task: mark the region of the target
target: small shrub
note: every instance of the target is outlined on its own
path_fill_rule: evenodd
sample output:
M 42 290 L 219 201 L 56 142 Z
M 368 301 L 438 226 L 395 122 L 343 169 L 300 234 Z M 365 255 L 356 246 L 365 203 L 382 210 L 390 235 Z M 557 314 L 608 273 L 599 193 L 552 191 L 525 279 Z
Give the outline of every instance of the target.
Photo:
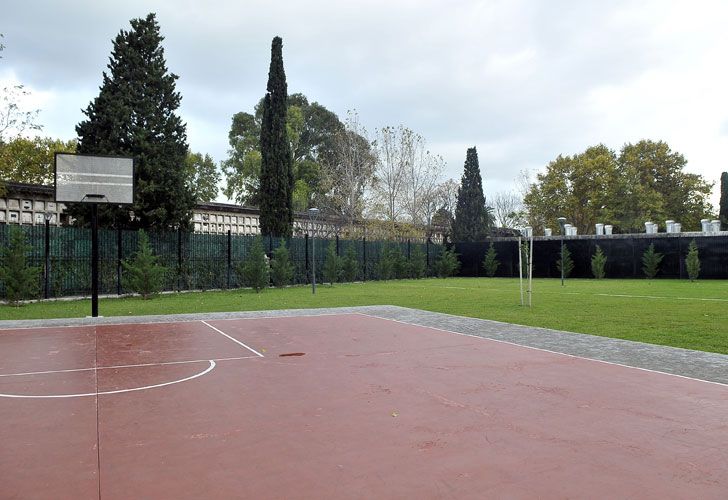
M 378 276 L 380 280 L 388 280 L 396 277 L 395 269 L 396 265 L 396 258 L 393 253 L 391 246 L 385 243 L 382 249 L 377 267 Z
M 688 251 L 685 262 L 688 275 L 690 281 L 695 281 L 698 277 L 700 270 L 700 263 L 697 246 L 695 240 L 692 240 L 688 247 Z
M 4 281 L 5 291 L 5 296 L 9 304 L 19 306 L 22 300 L 36 298 L 39 293 L 39 276 L 40 268 L 28 265 L 26 254 L 31 251 L 31 246 L 27 244 L 24 232 L 18 228 L 13 228 L 10 233 L 9 246 L 0 249 L 0 280 Z
M 145 231 L 140 230 L 139 235 L 137 251 L 131 261 L 121 262 L 124 270 L 124 287 L 140 295 L 146 300 L 157 294 L 161 291 L 163 281 L 166 272 L 166 268 L 158 264 L 158 259 L 153 253 L 148 236 Z
M 563 262 L 564 270 L 563 275 L 566 279 L 570 275 L 574 268 L 574 263 L 571 257 L 570 252 L 567 245 L 563 245 Z M 560 254 L 556 264 L 557 270 L 561 273 L 561 265 L 562 259 Z
M 445 249 L 435 262 L 435 267 L 438 277 L 445 278 L 453 276 L 460 270 L 460 263 L 454 249 Z
M 655 277 L 659 271 L 659 266 L 663 258 L 662 254 L 655 251 L 654 244 L 650 244 L 648 248 L 643 254 L 642 258 L 643 266 L 643 271 L 648 279 L 651 279 Z
M 250 251 L 243 262 L 238 266 L 237 271 L 244 286 L 251 287 L 258 293 L 269 286 L 270 271 L 267 256 L 266 257 L 261 237 L 256 237 L 252 245 Z
M 416 279 L 419 279 L 424 277 L 426 273 L 426 255 L 418 245 L 411 251 L 409 265 L 409 277 Z
M 272 258 L 270 264 L 270 275 L 273 286 L 278 287 L 283 287 L 292 283 L 294 271 L 294 266 L 290 258 L 290 253 L 284 242 L 281 243 L 272 253 Z
M 348 282 L 352 282 L 357 279 L 359 272 L 359 261 L 356 252 L 351 244 L 347 249 L 343 258 L 341 261 L 341 276 L 343 281 Z
M 336 243 L 333 239 L 329 244 L 326 253 L 325 261 L 323 266 L 322 273 L 325 282 L 329 282 L 331 286 L 340 279 L 342 268 L 341 259 L 336 252 Z
M 483 267 L 488 277 L 494 277 L 497 270 L 500 264 L 497 258 L 497 254 L 493 243 L 491 242 L 488 249 L 483 262 Z
M 595 279 L 603 279 L 605 276 L 605 265 L 607 260 L 606 256 L 597 244 L 596 249 L 594 254 L 591 259 L 591 265 L 592 273 Z

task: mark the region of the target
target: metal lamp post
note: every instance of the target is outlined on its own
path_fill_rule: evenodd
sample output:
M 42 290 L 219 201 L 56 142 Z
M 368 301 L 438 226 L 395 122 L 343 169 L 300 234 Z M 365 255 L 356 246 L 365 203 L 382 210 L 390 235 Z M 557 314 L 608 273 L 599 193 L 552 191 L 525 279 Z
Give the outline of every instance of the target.
M 561 286 L 564 286 L 564 233 L 566 221 L 566 217 L 560 217 L 556 220 L 558 220 L 560 226 L 561 232 Z
M 308 208 L 308 213 L 311 224 L 311 230 L 312 252 L 312 294 L 316 294 L 316 285 L 315 262 L 315 224 L 317 220 L 319 213 L 319 209 L 314 207 Z

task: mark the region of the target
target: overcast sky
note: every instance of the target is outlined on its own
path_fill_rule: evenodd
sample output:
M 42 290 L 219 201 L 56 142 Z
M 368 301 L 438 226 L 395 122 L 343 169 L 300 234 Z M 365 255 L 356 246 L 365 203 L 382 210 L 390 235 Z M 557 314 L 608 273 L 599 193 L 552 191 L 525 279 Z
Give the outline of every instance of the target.
M 552 0 L 452 1 L 339 1 L 274 2 L 258 0 L 234 1 L 43 1 L 5 2 L 0 23 L 5 48 L 0 61 L 0 87 L 13 82 L 23 83 L 31 91 L 45 135 L 65 139 L 75 138 L 75 126 L 83 117 L 81 112 L 97 94 L 115 36 L 129 25 L 129 20 L 156 11 L 169 70 L 179 75 L 178 88 L 183 97 L 179 114 L 187 122 L 190 148 L 210 155 L 218 162 L 227 157 L 227 135 L 233 113 L 250 110 L 265 92 L 272 37 L 282 36 L 289 93 L 301 92 L 344 118 L 347 110 L 355 108 L 371 135 L 382 126 L 402 124 L 425 136 L 430 150 L 445 157 L 448 177 L 461 178 L 466 149 L 477 145 L 486 196 L 513 188 L 520 170 L 538 171 L 559 154 L 573 154 L 600 142 L 617 150 L 625 143 L 643 139 L 664 140 L 688 159 L 688 169 L 716 183 L 712 200 L 717 205 L 720 172 L 728 169 L 728 105 L 728 64 L 728 1 L 556 1 Z

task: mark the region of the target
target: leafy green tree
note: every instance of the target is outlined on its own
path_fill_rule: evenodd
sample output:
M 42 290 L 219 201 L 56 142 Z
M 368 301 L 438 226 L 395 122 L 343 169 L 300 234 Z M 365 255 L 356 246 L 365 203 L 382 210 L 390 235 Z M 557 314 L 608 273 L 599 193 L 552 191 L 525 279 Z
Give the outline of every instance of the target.
M 344 282 L 352 282 L 356 280 L 359 274 L 359 270 L 360 264 L 354 247 L 350 245 L 347 249 L 342 260 L 342 271 L 341 275 Z
M 643 254 L 642 259 L 643 267 L 643 271 L 648 279 L 652 279 L 656 276 L 659 271 L 659 266 L 663 258 L 662 254 L 655 251 L 654 244 L 650 244 L 648 248 Z
M 4 182 L 8 181 L 32 184 L 52 185 L 54 176 L 54 152 L 75 152 L 76 146 L 75 140 L 65 142 L 58 139 L 36 137 L 32 139 L 21 137 L 16 137 L 6 142 L 0 141 L 0 193 L 2 193 Z
M 483 263 L 483 267 L 489 277 L 494 277 L 497 270 L 500 264 L 497 258 L 497 253 L 495 249 L 494 244 L 491 242 L 485 256 Z
M 721 189 L 719 207 L 719 219 L 721 222 L 721 230 L 725 231 L 728 230 L 728 172 L 723 172 L 721 175 Z
M 603 279 L 605 276 L 605 267 L 607 259 L 606 255 L 604 254 L 599 245 L 597 245 L 596 250 L 594 254 L 591 259 L 591 265 L 592 273 L 595 279 Z
M 547 166 L 546 172 L 539 174 L 524 198 L 524 204 L 527 208 L 530 225 L 535 228 L 547 227 L 559 228 L 557 217 L 565 217 L 584 234 L 588 233 L 597 222 L 613 223 L 613 218 L 609 208 L 613 206 L 613 197 L 617 175 L 617 163 L 615 153 L 602 144 L 585 149 L 583 153 L 572 156 L 564 156 L 560 155 Z
M 409 277 L 416 279 L 419 279 L 424 277 L 426 273 L 426 256 L 420 246 L 415 246 L 412 250 L 410 255 L 409 264 Z
M 701 265 L 699 257 L 698 250 L 695 240 L 693 239 L 689 245 L 687 254 L 686 259 L 686 267 L 689 279 L 693 281 L 697 280 L 700 270 Z
M 105 226 L 115 222 L 131 226 L 166 229 L 171 226 L 188 227 L 195 201 L 186 173 L 185 164 L 188 149 L 185 125 L 177 114 L 181 99 L 176 89 L 177 75 L 168 72 L 161 43 L 163 39 L 154 14 L 149 14 L 146 18 L 130 20 L 131 31 L 122 30 L 113 42 L 113 49 L 108 66 L 109 74 L 104 72 L 99 95 L 92 101 L 84 112 L 87 118 L 75 126 L 79 141 L 77 151 L 86 154 L 131 156 L 135 158 L 135 196 L 133 210 L 137 220 L 129 221 L 128 210 L 115 207 L 101 207 L 99 211 L 100 223 Z M 77 206 L 70 209 L 73 216 L 82 222 L 88 218 L 87 206 Z
M 468 148 L 461 184 L 458 192 L 457 203 L 452 229 L 454 241 L 463 242 L 471 242 L 482 241 L 488 233 L 491 223 L 489 212 L 486 206 L 476 147 Z
M 195 153 L 188 151 L 185 162 L 186 177 L 189 188 L 193 194 L 195 201 L 199 203 L 214 201 L 218 193 L 218 186 L 221 176 L 213 159 L 207 154 Z
M 342 267 L 341 258 L 337 255 L 336 248 L 336 243 L 333 239 L 329 244 L 326 253 L 325 260 L 322 271 L 323 277 L 325 281 L 330 283 L 331 287 L 335 283 L 339 281 L 342 271 Z
M 283 287 L 292 283 L 294 271 L 294 266 L 290 258 L 290 253 L 284 241 L 272 252 L 272 258 L 270 264 L 271 281 L 275 287 Z
M 563 259 L 560 251 L 559 256 L 556 262 L 557 269 L 561 274 L 561 266 L 563 260 L 563 267 L 564 271 L 563 275 L 566 279 L 569 277 L 574 268 L 574 263 L 567 245 L 563 245 Z
M 445 278 L 453 276 L 459 271 L 461 265 L 459 261 L 458 256 L 453 249 L 445 249 L 435 261 L 435 268 L 437 276 L 441 278 Z
M 39 268 L 30 266 L 27 260 L 27 255 L 33 248 L 27 243 L 25 234 L 20 228 L 12 228 L 9 235 L 9 243 L 6 247 L 0 248 L 0 281 L 4 283 L 5 297 L 10 305 L 19 306 L 23 300 L 37 297 L 39 292 Z
M 287 136 L 287 86 L 282 57 L 282 38 L 274 37 L 272 44 L 270 69 L 266 95 L 264 99 L 260 141 L 261 152 L 260 199 L 260 228 L 262 234 L 283 237 L 291 237 L 293 222 L 293 199 L 294 179 L 292 166 L 291 145 Z
M 558 228 L 557 217 L 564 216 L 584 234 L 592 233 L 595 223 L 600 222 L 613 225 L 618 232 L 639 232 L 646 220 L 678 219 L 687 230 L 698 229 L 700 218 L 709 217 L 711 209 L 708 199 L 712 186 L 700 176 L 683 172 L 687 162 L 681 154 L 672 151 L 666 143 L 644 140 L 634 144 L 626 144 L 618 155 L 604 145 L 597 145 L 573 156 L 559 156 L 547 166 L 546 172 L 538 175 L 524 199 L 530 226 Z
M 141 295 L 144 300 L 148 299 L 157 294 L 161 291 L 164 278 L 166 272 L 166 268 L 158 264 L 158 259 L 153 253 L 148 236 L 144 230 L 139 230 L 137 251 L 132 260 L 122 262 L 124 273 L 124 287 L 133 291 Z
M 616 194 L 613 202 L 618 215 L 617 223 L 621 229 L 636 232 L 644 228 L 644 221 L 673 219 L 681 222 L 683 227 L 688 230 L 700 230 L 700 219 L 710 217 L 712 209 L 708 200 L 713 186 L 701 176 L 684 172 L 687 161 L 682 154 L 675 152 L 663 141 L 642 140 L 634 144 L 627 144 L 622 148 L 618 161 L 618 180 Z
M 254 289 L 258 293 L 269 286 L 270 278 L 270 271 L 268 259 L 265 253 L 262 238 L 256 237 L 253 242 L 250 251 L 242 263 L 238 266 L 237 271 L 242 283 L 246 286 Z

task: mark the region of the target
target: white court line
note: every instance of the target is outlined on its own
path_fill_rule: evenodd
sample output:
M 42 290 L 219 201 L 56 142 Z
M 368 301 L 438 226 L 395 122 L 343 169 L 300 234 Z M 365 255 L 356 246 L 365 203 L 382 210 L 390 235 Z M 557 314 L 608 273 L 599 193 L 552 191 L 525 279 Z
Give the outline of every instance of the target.
M 212 361 L 208 359 L 200 359 L 196 360 L 154 363 L 105 366 L 87 368 L 69 369 L 28 372 L 4 374 L 0 374 L 0 377 L 7 377 L 49 374 L 77 372 L 110 369 L 116 369 L 138 367 L 159 366 L 205 362 Z M 242 357 L 238 357 L 216 358 L 212 360 L 216 362 L 223 361 L 249 359 L 256 359 L 258 356 L 244 356 Z
M 435 327 L 417 324 L 395 319 L 376 316 L 360 312 L 356 313 L 367 317 L 390 321 L 416 327 L 424 328 L 452 334 L 464 336 L 525 348 L 573 358 L 638 370 L 681 378 L 694 381 L 728 387 L 728 384 L 724 383 L 700 379 L 682 375 L 639 367 L 608 361 L 580 356 L 516 343 L 508 341 L 470 334 L 462 333 Z M 478 318 L 469 318 L 473 320 Z
M 181 379 L 173 381 L 141 387 L 108 391 L 87 393 L 69 394 L 43 395 L 30 395 L 4 394 L 0 393 L 0 397 L 30 399 L 48 399 L 67 398 L 93 396 L 115 394 L 131 392 L 144 390 L 166 386 L 185 382 L 205 375 L 214 369 L 216 365 L 215 361 L 209 359 L 209 366 L 206 370 L 191 376 Z
M 245 344 L 229 335 L 215 327 L 211 325 L 205 321 L 199 321 L 219 333 L 236 343 L 260 357 L 264 357 L 263 355 Z
M 0 333 L 4 331 L 25 330 L 36 330 L 66 328 L 94 328 L 106 326 L 147 325 L 166 325 L 182 323 L 191 323 L 202 322 L 198 317 L 194 319 L 176 319 L 161 321 L 146 321 L 134 322 L 134 321 L 114 323 L 104 323 L 69 325 L 26 326 L 7 327 L 3 329 L 0 320 Z M 307 314 L 297 314 L 286 316 L 257 316 L 243 317 L 217 318 L 209 319 L 209 321 L 228 321 L 247 320 L 270 319 L 280 319 L 327 316 L 337 316 L 355 314 L 359 314 L 356 312 L 339 312 L 335 313 Z M 66 319 L 70 320 L 83 318 L 53 318 L 61 320 Z M 132 318 L 134 316 L 120 316 Z

